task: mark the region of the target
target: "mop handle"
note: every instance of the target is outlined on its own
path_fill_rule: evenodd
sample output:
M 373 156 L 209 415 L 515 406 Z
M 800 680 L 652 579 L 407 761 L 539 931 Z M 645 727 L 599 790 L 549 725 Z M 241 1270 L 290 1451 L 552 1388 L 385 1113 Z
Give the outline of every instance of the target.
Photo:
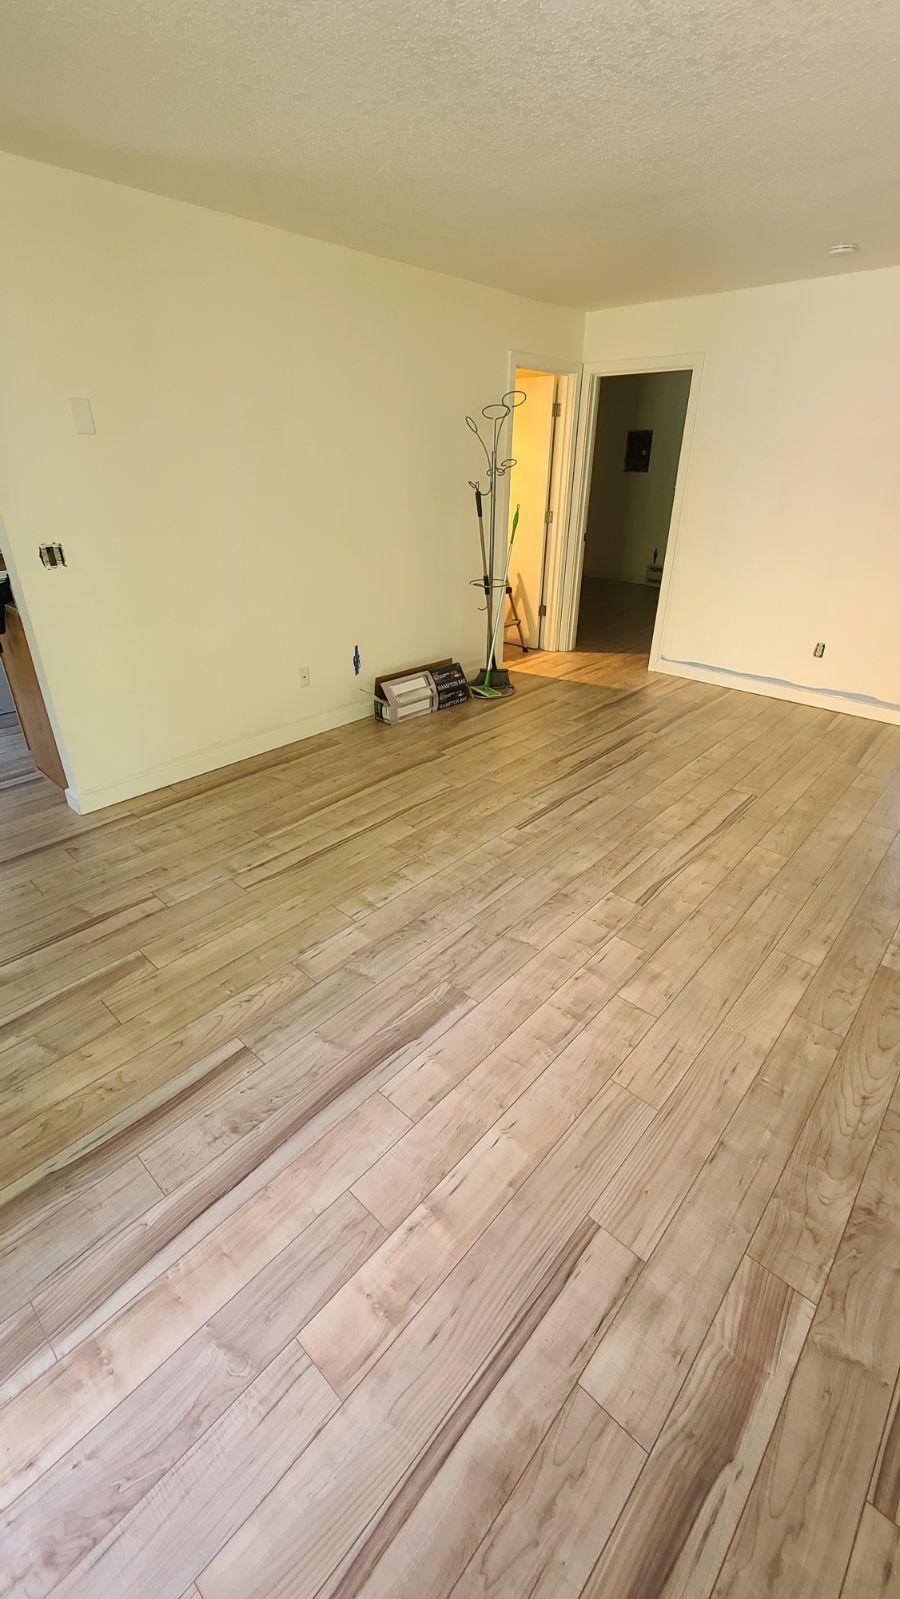
M 486 596 L 489 592 L 488 565 L 484 531 L 482 495 L 480 489 L 476 487 L 475 492 L 476 511 L 478 523 L 482 558 L 483 576 L 482 583 Z

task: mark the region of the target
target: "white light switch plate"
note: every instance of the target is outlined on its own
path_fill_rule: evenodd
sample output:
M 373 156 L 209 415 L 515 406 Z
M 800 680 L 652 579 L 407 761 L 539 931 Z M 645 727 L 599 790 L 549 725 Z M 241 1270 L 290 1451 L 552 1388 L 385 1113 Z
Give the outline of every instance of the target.
M 90 399 L 85 397 L 70 397 L 70 404 L 74 421 L 76 434 L 83 435 L 95 435 L 96 429 Z

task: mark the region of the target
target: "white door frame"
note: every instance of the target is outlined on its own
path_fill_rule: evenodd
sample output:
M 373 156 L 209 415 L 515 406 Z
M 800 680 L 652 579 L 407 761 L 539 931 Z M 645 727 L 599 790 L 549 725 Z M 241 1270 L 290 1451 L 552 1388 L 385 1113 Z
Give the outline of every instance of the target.
M 571 359 L 558 359 L 523 351 L 509 351 L 506 390 L 514 389 L 516 368 L 555 375 L 560 379 L 559 397 L 562 409 L 556 425 L 554 440 L 554 459 L 551 465 L 551 505 L 553 520 L 545 540 L 543 563 L 545 578 L 544 592 L 547 611 L 541 630 L 541 649 L 558 651 L 563 597 L 562 583 L 575 477 L 576 443 L 582 375 L 582 363 Z M 509 526 L 509 473 L 502 478 L 502 494 L 498 504 L 498 519 L 501 529 Z M 498 659 L 503 659 L 501 643 L 498 639 Z
M 690 452 L 702 378 L 703 354 L 695 352 L 668 356 L 653 356 L 585 363 L 574 466 L 574 490 L 565 546 L 561 584 L 558 650 L 574 650 L 577 628 L 600 387 L 603 378 L 641 373 L 691 370 L 692 377 L 686 412 L 656 617 L 650 651 L 649 666 L 652 670 L 659 662 L 678 548 L 678 537 Z
M 78 808 L 74 800 L 74 787 L 71 765 L 48 683 L 40 651 L 39 639 L 21 583 L 15 553 L 1 514 L 0 516 L 0 544 L 11 583 L 15 603 L 28 644 L 40 691 L 56 744 L 60 760 L 68 785 L 63 792 L 67 803 L 74 811 Z

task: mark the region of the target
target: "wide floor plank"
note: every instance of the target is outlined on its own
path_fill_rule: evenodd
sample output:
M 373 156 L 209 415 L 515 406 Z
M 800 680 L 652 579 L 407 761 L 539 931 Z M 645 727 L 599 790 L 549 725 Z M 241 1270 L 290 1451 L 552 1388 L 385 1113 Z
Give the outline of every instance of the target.
M 746 1257 L 733 1281 L 662 1432 L 643 1469 L 631 1497 L 583 1591 L 584 1599 L 613 1594 L 639 1599 L 648 1594 L 684 1599 L 710 1590 L 753 1481 L 809 1329 L 814 1307 Z
M 900 1275 L 896 1269 L 900 1246 L 900 1115 L 889 1111 L 877 1141 L 790 1390 L 714 1592 L 717 1599 L 747 1599 L 764 1591 L 779 1599 L 826 1599 L 839 1594 L 864 1505 L 900 1361 Z
M 867 1505 L 864 1510 L 854 1545 L 846 1577 L 841 1590 L 841 1599 L 900 1599 L 900 1528 Z
M 454 1587 L 451 1599 L 532 1599 L 577 1599 L 645 1461 L 645 1452 L 592 1401 L 581 1386 L 575 1387 Z

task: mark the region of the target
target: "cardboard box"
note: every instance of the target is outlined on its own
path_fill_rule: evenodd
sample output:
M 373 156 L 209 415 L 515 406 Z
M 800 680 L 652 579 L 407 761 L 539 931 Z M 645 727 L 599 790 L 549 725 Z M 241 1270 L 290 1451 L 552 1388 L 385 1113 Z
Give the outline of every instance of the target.
M 423 666 L 376 677 L 374 706 L 376 718 L 390 725 L 462 702 L 470 697 L 467 683 L 461 667 L 449 658 Z

